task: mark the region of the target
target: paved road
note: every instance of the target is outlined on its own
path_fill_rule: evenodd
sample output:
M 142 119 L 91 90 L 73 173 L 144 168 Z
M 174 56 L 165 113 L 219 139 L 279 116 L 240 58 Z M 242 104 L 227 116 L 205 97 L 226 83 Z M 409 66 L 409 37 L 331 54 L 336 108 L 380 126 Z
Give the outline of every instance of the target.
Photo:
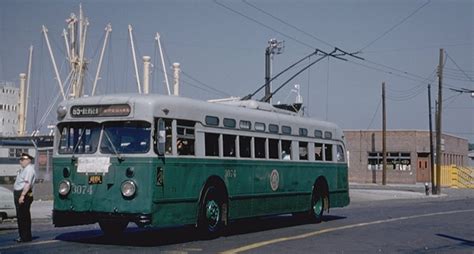
M 19 253 L 32 251 L 38 253 L 60 253 L 69 252 L 88 253 L 92 252 L 119 253 L 141 252 L 152 253 L 290 253 L 468 253 L 474 253 L 474 190 L 451 190 L 441 197 L 427 197 L 418 191 L 378 189 L 364 187 L 351 189 L 352 202 L 350 206 L 331 210 L 330 214 L 325 216 L 323 223 L 317 224 L 309 224 L 290 216 L 282 216 L 260 219 L 237 221 L 232 224 L 227 235 L 213 240 L 201 240 L 195 233 L 192 227 L 179 227 L 154 230 L 143 230 L 135 228 L 129 228 L 122 238 L 110 239 L 103 237 L 97 225 L 65 228 L 53 228 L 49 218 L 35 218 L 34 231 L 35 239 L 32 243 L 21 245 L 12 242 L 16 235 L 16 228 L 14 223 L 0 225 L 0 253 Z

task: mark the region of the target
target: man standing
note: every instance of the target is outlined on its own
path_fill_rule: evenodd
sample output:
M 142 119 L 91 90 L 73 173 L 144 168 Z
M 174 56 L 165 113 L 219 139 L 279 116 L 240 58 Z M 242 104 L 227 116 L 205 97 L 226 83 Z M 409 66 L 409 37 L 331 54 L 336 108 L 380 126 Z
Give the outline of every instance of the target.
M 31 163 L 34 158 L 30 155 L 26 153 L 22 153 L 20 159 L 20 163 L 21 167 L 17 175 L 14 185 L 14 198 L 17 216 L 17 220 L 19 232 L 19 238 L 15 240 L 20 243 L 32 241 L 31 228 L 31 220 L 30 207 L 33 201 L 33 186 L 35 179 L 36 174 L 34 167 Z

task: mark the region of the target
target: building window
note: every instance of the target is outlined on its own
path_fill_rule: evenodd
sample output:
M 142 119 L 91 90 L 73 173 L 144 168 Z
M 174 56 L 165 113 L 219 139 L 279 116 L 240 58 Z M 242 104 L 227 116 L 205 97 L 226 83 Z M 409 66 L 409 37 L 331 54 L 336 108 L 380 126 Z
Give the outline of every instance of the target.
M 387 169 L 397 170 L 402 171 L 411 171 L 411 160 L 410 153 L 398 152 L 387 152 Z M 368 170 L 382 170 L 383 166 L 383 156 L 382 152 L 368 152 Z

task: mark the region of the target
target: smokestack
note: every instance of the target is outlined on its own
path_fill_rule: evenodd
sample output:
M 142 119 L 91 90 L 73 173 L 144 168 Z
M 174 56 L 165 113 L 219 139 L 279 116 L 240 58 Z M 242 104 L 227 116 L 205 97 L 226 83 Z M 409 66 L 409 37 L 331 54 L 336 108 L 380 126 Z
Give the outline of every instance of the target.
M 174 80 L 173 93 L 175 96 L 179 96 L 179 82 L 180 64 L 178 63 L 173 63 L 173 76 Z
M 143 62 L 144 66 L 143 71 L 143 92 L 144 94 L 148 94 L 149 92 L 149 83 L 150 69 L 150 65 L 151 57 L 149 56 L 143 56 Z
M 26 122 L 25 115 L 26 107 L 25 109 L 26 101 L 26 75 L 25 73 L 21 73 L 19 74 L 20 80 L 20 99 L 19 103 L 18 126 L 18 135 L 20 136 L 24 136 L 26 127 L 25 120 Z

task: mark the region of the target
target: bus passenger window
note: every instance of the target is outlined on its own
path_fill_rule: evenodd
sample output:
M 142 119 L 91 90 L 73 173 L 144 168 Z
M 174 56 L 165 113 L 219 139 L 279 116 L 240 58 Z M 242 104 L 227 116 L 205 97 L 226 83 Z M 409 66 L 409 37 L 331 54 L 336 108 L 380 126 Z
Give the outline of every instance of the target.
M 184 120 L 178 120 L 177 123 L 177 151 L 178 155 L 194 155 L 195 137 L 195 131 L 194 127 L 196 122 Z
M 337 162 L 343 162 L 345 161 L 344 150 L 342 146 L 341 145 L 337 145 L 337 153 L 336 158 L 337 156 Z
M 205 133 L 205 155 L 208 156 L 219 156 L 219 134 L 209 133 Z
M 282 159 L 285 160 L 291 160 L 291 141 L 287 140 L 281 140 L 282 152 Z
M 255 158 L 265 158 L 265 138 L 255 138 L 255 147 L 254 145 L 255 151 Z
M 333 161 L 332 154 L 332 144 L 325 144 L 324 148 L 325 150 L 325 161 Z
M 278 159 L 278 142 L 280 142 L 276 139 L 269 139 L 269 158 L 272 159 Z
M 308 142 L 299 142 L 299 159 L 302 160 L 308 160 Z
M 323 159 L 322 152 L 323 144 L 319 143 L 315 143 L 314 145 L 315 159 L 317 161 L 322 161 Z
M 242 158 L 250 158 L 251 156 L 251 137 L 241 136 L 239 136 L 240 156 Z
M 223 142 L 224 148 L 223 146 L 224 157 L 234 157 L 236 156 L 235 151 L 235 144 L 236 136 L 234 135 L 223 135 Z
M 170 119 L 164 119 L 165 123 L 166 138 L 165 143 L 165 154 L 167 155 L 171 155 L 172 153 L 172 120 Z

